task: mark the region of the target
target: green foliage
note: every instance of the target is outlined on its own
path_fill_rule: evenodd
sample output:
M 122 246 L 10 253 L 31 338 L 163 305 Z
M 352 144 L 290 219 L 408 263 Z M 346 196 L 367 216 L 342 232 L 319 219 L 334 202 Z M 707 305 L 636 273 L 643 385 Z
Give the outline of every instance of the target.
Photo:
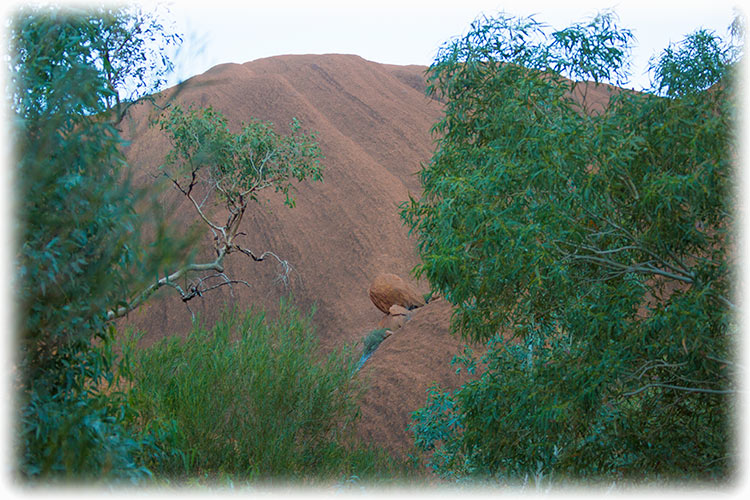
M 415 272 L 428 278 L 433 288 L 457 306 L 452 327 L 473 340 L 489 342 L 480 377 L 452 394 L 432 393 L 427 407 L 414 414 L 416 439 L 423 448 L 438 447 L 432 465 L 442 474 L 477 475 L 516 479 L 539 474 L 584 478 L 726 478 L 732 466 L 730 418 L 733 410 L 734 378 L 733 344 L 737 329 L 732 321 L 733 205 L 731 166 L 738 153 L 732 132 L 736 110 L 731 54 L 714 36 L 700 31 L 665 52 L 655 64 L 655 90 L 668 96 L 615 91 L 603 109 L 592 105 L 586 86 L 561 77 L 620 82 L 631 35 L 615 26 L 613 15 L 604 13 L 585 24 L 547 35 L 533 19 L 494 18 L 477 21 L 468 35 L 443 46 L 429 72 L 430 91 L 446 102 L 444 118 L 434 126 L 439 144 L 432 160 L 421 172 L 423 197 L 402 206 L 402 216 L 418 238 L 422 263 Z
M 241 246 L 238 239 L 247 233 L 240 230 L 243 218 L 251 202 L 257 202 L 259 190 L 271 187 L 285 195 L 285 205 L 294 207 L 293 182 L 308 179 L 318 181 L 322 179 L 321 154 L 314 135 L 301 132 L 301 126 L 296 119 L 292 122 L 290 135 L 277 134 L 271 123 L 256 121 L 242 125 L 241 132 L 232 133 L 223 114 L 210 108 L 185 110 L 177 104 L 171 104 L 169 112 L 158 122 L 173 146 L 160 168 L 163 175 L 189 201 L 199 218 L 199 225 L 206 225 L 213 235 L 215 255 L 213 262 L 188 262 L 169 270 L 165 265 L 163 277 L 158 277 L 147 287 L 135 290 L 124 305 L 112 313 L 119 318 L 137 307 L 163 286 L 170 286 L 178 292 L 185 303 L 217 287 L 237 283 L 248 285 L 247 281 L 229 278 L 224 272 L 224 259 L 229 253 L 240 252 L 256 261 L 262 261 L 269 255 L 277 260 L 283 271 L 281 278 L 285 279 L 290 268 L 288 263 L 269 250 L 257 255 L 252 250 Z
M 67 355 L 59 362 L 65 366 L 64 373 L 71 379 L 69 388 L 53 390 L 38 387 L 43 379 L 37 379 L 26 397 L 20 416 L 23 445 L 21 449 L 22 474 L 28 477 L 42 476 L 70 480 L 98 481 L 116 479 L 134 481 L 150 475 L 149 471 L 134 460 L 135 453 L 144 453 L 148 448 L 148 439 L 131 436 L 124 425 L 134 416 L 121 393 L 103 392 L 98 387 L 106 387 L 114 380 L 109 366 L 113 360 L 111 350 L 95 349 L 90 351 L 81 350 Z M 110 345 L 115 330 L 109 330 L 100 338 L 104 344 Z
M 172 142 L 173 148 L 167 156 L 162 168 L 169 177 L 178 180 L 179 184 L 191 186 L 202 170 L 209 181 L 210 185 L 217 190 L 230 209 L 240 207 L 248 201 L 257 201 L 257 194 L 262 188 L 271 187 L 285 195 L 285 203 L 292 208 L 294 201 L 290 194 L 294 181 L 301 181 L 308 177 L 316 182 L 322 179 L 322 169 L 319 163 L 321 154 L 314 136 L 303 133 L 299 122 L 295 118 L 291 126 L 291 135 L 286 136 L 276 133 L 270 122 L 254 121 L 241 124 L 241 131 L 236 134 L 230 132 L 226 118 L 213 108 L 184 110 L 180 105 L 173 105 L 169 113 L 160 121 L 160 125 Z
M 262 311 L 225 310 L 220 320 L 209 330 L 197 323 L 186 339 L 167 338 L 146 349 L 136 349 L 134 343 L 126 351 L 133 364 L 133 387 L 129 392 L 132 404 L 142 415 L 142 424 L 174 420 L 178 434 L 172 445 L 179 453 L 160 463 L 151 464 L 154 471 L 178 478 L 184 475 L 190 477 L 230 475 L 240 480 L 267 479 L 300 479 L 304 477 L 366 476 L 390 468 L 383 454 L 355 443 L 351 432 L 358 415 L 358 401 L 364 387 L 359 379 L 352 377 L 356 361 L 348 347 L 321 357 L 310 316 L 304 316 L 286 301 L 282 301 L 278 319 L 268 319 Z
M 102 109 L 115 110 L 119 120 L 126 109 L 125 102 L 132 102 L 159 89 L 165 82 L 166 75 L 172 70 L 172 62 L 164 55 L 167 49 L 181 41 L 180 36 L 167 31 L 154 13 L 131 8 L 91 7 L 85 9 L 50 7 L 21 9 L 14 17 L 12 25 L 10 74 L 13 88 L 12 105 L 17 112 L 30 118 L 44 113 L 67 112 L 86 114 L 100 113 Z
M 165 284 L 182 291 L 183 301 L 202 294 L 205 290 L 233 282 L 223 272 L 222 258 L 235 249 L 262 261 L 269 251 L 258 257 L 235 241 L 247 203 L 256 199 L 258 189 L 271 186 L 285 194 L 287 204 L 293 206 L 291 181 L 307 178 L 320 179 L 319 150 L 313 136 L 302 133 L 295 119 L 290 136 L 277 135 L 269 123 L 251 122 L 238 134 L 229 133 L 225 118 L 212 110 L 183 112 L 177 105 L 161 124 L 175 146 L 164 167 L 179 189 L 180 175 L 187 173 L 188 180 L 183 193 L 190 197 L 197 179 L 207 179 L 229 210 L 227 225 L 212 224 L 197 202 L 194 207 L 222 240 L 217 242 L 218 260 L 205 264 L 194 264 L 190 256 L 192 235 L 178 235 L 169 227 L 153 190 L 135 189 L 122 151 L 124 144 L 117 129 L 129 107 L 146 94 L 159 89 L 172 65 L 163 53 L 180 38 L 166 32 L 156 15 L 133 8 L 101 8 L 88 9 L 32 8 L 20 10 L 11 24 L 9 72 L 12 76 L 10 103 L 14 116 L 19 249 L 16 253 L 19 322 L 18 391 L 18 474 L 24 478 L 108 479 L 121 478 L 136 480 L 150 474 L 141 464 L 174 458 L 175 448 L 166 445 L 174 436 L 170 420 L 157 419 L 132 436 L 124 432 L 138 416 L 117 391 L 100 392 L 113 381 L 113 356 L 95 347 L 111 342 L 108 322 L 140 305 Z M 203 270 L 215 272 L 182 290 L 175 280 Z M 219 285 L 203 286 L 213 276 L 225 279 Z
M 121 77 L 146 74 L 131 68 L 141 60 L 134 55 L 145 42 L 146 33 L 139 28 L 143 16 L 137 10 L 95 10 L 88 12 L 71 12 L 50 8 L 21 10 L 14 18 L 10 28 L 9 74 L 13 75 L 10 97 L 13 114 L 13 136 L 16 159 L 15 182 L 17 206 L 16 295 L 18 315 L 17 400 L 19 416 L 17 436 L 18 474 L 25 479 L 41 477 L 80 478 L 136 478 L 148 472 L 133 462 L 132 451 L 145 444 L 120 432 L 130 415 L 119 398 L 102 395 L 97 388 L 111 377 L 111 355 L 92 346 L 110 341 L 106 324 L 107 310 L 125 300 L 129 287 L 141 285 L 158 271 L 159 266 L 183 255 L 182 243 L 170 240 L 163 227 L 155 226 L 160 237 L 148 248 L 141 243 L 142 218 L 134 213 L 138 203 L 147 208 L 149 199 L 128 182 L 119 134 L 107 118 L 121 78 L 114 78 L 102 58 L 102 52 L 117 32 L 119 50 L 112 52 L 108 63 L 117 67 Z
M 671 45 L 664 50 L 660 57 L 652 59 L 650 71 L 655 77 L 654 91 L 673 97 L 704 91 L 722 79 L 727 67 L 740 55 L 737 47 L 725 44 L 715 33 L 705 30 L 698 30 L 678 44 Z

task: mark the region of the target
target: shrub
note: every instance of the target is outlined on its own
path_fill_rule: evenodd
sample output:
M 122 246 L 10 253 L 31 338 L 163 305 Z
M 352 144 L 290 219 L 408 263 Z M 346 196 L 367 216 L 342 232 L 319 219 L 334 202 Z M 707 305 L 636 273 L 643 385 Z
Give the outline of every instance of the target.
M 286 301 L 282 301 L 278 319 L 270 320 L 263 311 L 226 309 L 212 329 L 196 323 L 187 338 L 169 337 L 144 350 L 135 350 L 132 336 L 124 352 L 133 359 L 133 385 L 130 394 L 133 407 L 141 412 L 141 426 L 173 420 L 178 429 L 172 446 L 180 453 L 165 454 L 163 462 L 151 464 L 155 473 L 161 472 L 174 477 L 228 474 L 243 479 L 294 478 L 372 472 L 388 466 L 384 456 L 356 445 L 352 432 L 358 413 L 358 401 L 363 389 L 362 383 L 352 375 L 357 363 L 348 347 L 320 356 L 310 315 L 303 315 Z

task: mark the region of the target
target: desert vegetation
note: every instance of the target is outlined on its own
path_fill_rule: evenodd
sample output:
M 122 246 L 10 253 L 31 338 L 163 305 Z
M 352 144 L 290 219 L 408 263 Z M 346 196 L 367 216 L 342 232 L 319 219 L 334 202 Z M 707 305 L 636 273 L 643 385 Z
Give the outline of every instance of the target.
M 737 157 L 735 71 L 739 50 L 706 31 L 696 31 L 652 60 L 653 89 L 644 93 L 613 90 L 602 109 L 592 108 L 582 81 L 622 83 L 631 35 L 606 13 L 561 31 L 549 32 L 533 19 L 501 17 L 478 19 L 468 34 L 444 45 L 429 72 L 429 90 L 446 102 L 445 117 L 434 126 L 439 140 L 432 161 L 421 170 L 423 196 L 402 206 L 402 217 L 417 236 L 422 262 L 416 272 L 457 307 L 451 322 L 456 332 L 488 346 L 483 357 L 461 356 L 457 361 L 472 371 L 481 366 L 482 376 L 454 392 L 432 391 L 426 407 L 414 413 L 414 437 L 422 449 L 434 451 L 430 464 L 440 475 L 517 481 L 536 476 L 566 480 L 725 480 L 733 471 L 732 418 L 737 390 L 735 349 L 738 335 L 732 286 L 735 261 L 733 164 Z
M 317 340 L 310 316 L 303 315 L 285 300 L 277 320 L 268 319 L 263 311 L 225 310 L 220 320 L 209 329 L 197 322 L 187 338 L 169 337 L 146 349 L 138 348 L 135 336 L 131 336 L 123 352 L 129 359 L 129 406 L 139 415 L 133 432 L 142 435 L 147 429 L 172 427 L 177 430 L 158 445 L 163 454 L 159 460 L 147 456 L 149 469 L 158 476 L 177 478 L 206 477 L 214 481 L 292 481 L 337 480 L 354 476 L 364 479 L 387 478 L 397 470 L 391 459 L 375 447 L 357 442 L 353 433 L 361 392 L 366 388 L 359 378 L 353 377 L 357 361 L 355 352 L 345 346 L 322 359 L 317 359 Z
M 293 209 L 295 185 L 323 180 L 323 156 L 316 134 L 294 117 L 287 132 L 249 115 L 238 126 L 216 108 L 179 103 L 180 90 L 159 94 L 172 64 L 164 53 L 181 40 L 154 15 L 136 8 L 66 9 L 30 6 L 17 11 L 9 26 L 9 100 L 14 148 L 17 240 L 14 256 L 17 319 L 14 367 L 14 477 L 24 482 L 69 481 L 175 484 L 249 484 L 263 481 L 344 484 L 361 481 L 479 481 L 505 485 L 535 481 L 728 481 L 736 474 L 734 434 L 738 375 L 736 300 L 734 296 L 736 232 L 732 173 L 738 156 L 736 68 L 742 57 L 743 26 L 737 20 L 734 44 L 700 29 L 651 60 L 652 88 L 643 92 L 623 91 L 632 36 L 610 12 L 555 32 L 531 18 L 482 17 L 463 36 L 447 41 L 426 73 L 427 94 L 440 104 L 444 116 L 434 125 L 435 151 L 419 172 L 420 190 L 400 206 L 400 219 L 416 240 L 420 262 L 414 276 L 426 280 L 431 291 L 423 296 L 409 285 L 409 302 L 374 304 L 386 318 L 427 325 L 430 307 L 452 309 L 451 330 L 481 348 L 461 350 L 450 367 L 471 375 L 456 390 L 433 386 L 421 407 L 409 407 L 414 447 L 404 457 L 356 433 L 368 380 L 357 368 L 378 349 L 388 330 L 363 324 L 353 341 L 322 350 L 313 315 L 285 298 L 274 315 L 253 304 L 225 304 L 217 321 L 207 322 L 189 306 L 218 291 L 265 286 L 226 263 L 235 256 L 256 264 L 270 257 L 287 277 L 290 264 L 272 248 L 251 249 L 248 221 L 268 192 Z M 128 161 L 124 129 L 130 112 L 148 106 L 152 124 L 169 145 L 147 185 L 135 181 L 137 170 Z M 164 331 L 149 345 L 122 321 L 170 292 L 189 308 L 190 332 Z M 182 200 L 195 224 L 175 225 L 162 194 L 168 190 Z
M 372 354 L 387 336 L 388 329 L 382 328 L 378 328 L 368 333 L 363 339 L 363 347 L 362 358 L 366 359 Z

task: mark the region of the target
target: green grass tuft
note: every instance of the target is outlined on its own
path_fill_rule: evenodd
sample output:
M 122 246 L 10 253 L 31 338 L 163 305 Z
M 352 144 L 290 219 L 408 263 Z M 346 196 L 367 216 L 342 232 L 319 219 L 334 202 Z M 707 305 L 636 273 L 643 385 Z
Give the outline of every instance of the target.
M 387 328 L 380 328 L 382 329 L 377 329 L 370 332 L 363 338 L 363 357 L 366 357 L 373 353 L 377 349 L 380 344 L 386 337 Z

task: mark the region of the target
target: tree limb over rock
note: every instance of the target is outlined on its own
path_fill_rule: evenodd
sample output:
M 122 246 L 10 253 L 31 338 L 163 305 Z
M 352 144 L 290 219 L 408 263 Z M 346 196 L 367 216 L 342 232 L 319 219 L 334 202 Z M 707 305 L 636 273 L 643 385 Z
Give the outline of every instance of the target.
M 127 303 L 108 312 L 108 319 L 119 318 L 138 307 L 161 287 L 172 286 L 185 302 L 221 286 L 239 283 L 249 286 L 247 282 L 230 278 L 224 274 L 224 258 L 234 252 L 239 252 L 259 262 L 270 256 L 281 265 L 283 275 L 281 279 L 285 283 L 292 266 L 270 250 L 259 255 L 239 244 L 236 239 L 247 234 L 240 231 L 241 223 L 250 203 L 258 200 L 258 194 L 261 190 L 271 187 L 285 195 L 285 205 L 294 207 L 293 182 L 309 178 L 315 181 L 322 180 L 321 154 L 314 135 L 302 133 L 298 120 L 293 119 L 290 135 L 284 136 L 275 132 L 271 123 L 258 121 L 243 124 L 239 133 L 229 131 L 226 118 L 211 107 L 199 109 L 190 107 L 186 110 L 178 105 L 173 105 L 158 123 L 169 138 L 173 147 L 160 167 L 161 172 L 183 196 L 189 200 L 200 220 L 213 234 L 216 257 L 213 261 L 199 263 L 191 262 L 164 276 L 130 298 Z M 221 208 L 217 213 L 209 213 L 206 206 L 208 200 L 213 198 Z M 219 277 L 224 280 L 211 286 L 203 286 L 206 280 Z M 195 280 L 183 287 L 177 282 L 196 276 Z M 225 222 L 218 222 L 222 216 L 226 217 Z

